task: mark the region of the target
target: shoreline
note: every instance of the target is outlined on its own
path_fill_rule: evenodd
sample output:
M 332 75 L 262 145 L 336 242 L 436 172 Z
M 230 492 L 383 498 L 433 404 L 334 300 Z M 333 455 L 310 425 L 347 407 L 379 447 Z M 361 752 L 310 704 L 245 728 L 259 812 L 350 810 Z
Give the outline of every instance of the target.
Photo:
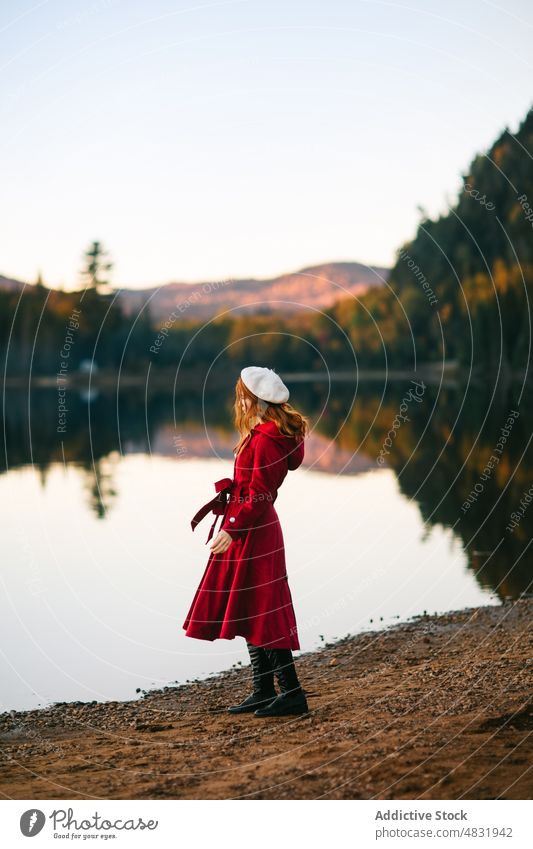
M 307 694 L 310 711 L 308 715 L 271 718 L 227 714 L 226 706 L 240 702 L 252 689 L 249 664 L 185 684 L 147 691 L 140 700 L 60 703 L 44 708 L 0 714 L 1 773 L 0 791 L 5 799 L 526 799 L 532 798 L 533 710 L 530 667 L 533 654 L 533 599 L 526 599 L 435 615 L 422 615 L 387 628 L 349 636 L 309 652 L 295 653 L 298 675 Z
M 428 385 L 456 387 L 472 382 L 479 384 L 485 383 L 487 376 L 478 369 L 471 370 L 460 366 L 456 361 L 442 362 L 420 362 L 415 370 L 408 366 L 388 369 L 376 368 L 341 369 L 323 373 L 308 371 L 284 371 L 284 379 L 292 383 L 354 382 L 369 383 L 394 383 L 414 379 L 424 380 Z M 61 387 L 72 391 L 102 390 L 114 389 L 119 385 L 125 389 L 151 387 L 159 389 L 174 385 L 177 371 L 173 368 L 151 364 L 139 372 L 118 371 L 104 366 L 90 371 L 75 371 L 61 377 Z M 28 382 L 35 389 L 57 388 L 58 382 L 57 375 L 27 375 L 7 374 L 4 380 L 5 387 L 9 389 L 28 389 Z M 179 386 L 192 389 L 204 378 L 197 368 L 188 368 L 179 374 Z M 522 383 L 533 376 L 523 370 L 513 370 L 501 375 L 501 380 Z M 494 372 L 492 378 L 496 379 L 499 373 Z

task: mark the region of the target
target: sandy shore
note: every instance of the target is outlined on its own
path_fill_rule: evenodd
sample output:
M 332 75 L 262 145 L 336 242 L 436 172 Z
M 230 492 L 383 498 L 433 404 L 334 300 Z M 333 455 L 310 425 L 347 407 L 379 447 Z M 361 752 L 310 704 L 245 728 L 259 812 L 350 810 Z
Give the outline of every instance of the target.
M 268 718 L 226 714 L 226 706 L 240 701 L 250 690 L 250 667 L 239 667 L 201 682 L 150 692 L 141 701 L 61 704 L 45 709 L 0 715 L 1 770 L 0 789 L 3 798 L 22 799 L 144 798 L 231 799 L 239 798 L 330 799 L 528 799 L 533 791 L 532 753 L 533 703 L 531 693 L 533 601 L 524 599 L 513 603 L 415 619 L 393 628 L 347 638 L 311 653 L 297 654 L 297 667 L 312 710 L 304 717 Z

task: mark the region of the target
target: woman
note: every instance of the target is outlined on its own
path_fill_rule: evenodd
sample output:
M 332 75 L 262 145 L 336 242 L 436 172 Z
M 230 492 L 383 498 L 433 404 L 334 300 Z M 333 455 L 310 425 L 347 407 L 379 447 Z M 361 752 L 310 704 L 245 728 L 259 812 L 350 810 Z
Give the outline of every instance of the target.
M 307 699 L 296 672 L 292 651 L 300 646 L 286 570 L 283 534 L 274 505 L 279 489 L 288 471 L 298 469 L 304 457 L 304 439 L 308 432 L 308 420 L 287 403 L 289 391 L 279 376 L 271 369 L 251 366 L 242 370 L 236 385 L 235 422 L 240 438 L 235 448 L 234 477 L 214 482 L 218 495 L 200 509 L 191 521 L 192 530 L 210 510 L 216 515 L 206 542 L 211 539 L 219 514 L 223 517 L 219 531 L 212 543 L 208 562 L 183 626 L 187 636 L 204 640 L 231 639 L 238 635 L 245 638 L 252 665 L 253 691 L 242 703 L 228 708 L 231 713 L 253 712 L 257 717 L 308 713 Z M 273 683 L 276 676 L 281 691 L 278 695 Z

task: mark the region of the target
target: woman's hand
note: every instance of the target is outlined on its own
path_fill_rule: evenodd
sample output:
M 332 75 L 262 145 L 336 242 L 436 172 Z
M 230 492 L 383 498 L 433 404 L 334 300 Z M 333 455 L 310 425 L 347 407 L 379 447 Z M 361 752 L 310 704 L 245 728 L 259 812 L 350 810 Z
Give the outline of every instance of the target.
M 220 530 L 210 546 L 212 553 L 216 554 L 225 552 L 229 547 L 233 540 L 230 534 L 223 530 Z

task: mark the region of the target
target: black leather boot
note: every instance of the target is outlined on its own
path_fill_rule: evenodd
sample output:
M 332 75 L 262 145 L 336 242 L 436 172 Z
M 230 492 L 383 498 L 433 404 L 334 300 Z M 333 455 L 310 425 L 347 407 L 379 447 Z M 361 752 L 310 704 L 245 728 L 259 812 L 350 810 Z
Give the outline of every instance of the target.
M 276 698 L 277 694 L 274 685 L 274 673 L 271 666 L 270 661 L 263 647 L 256 646 L 247 641 L 247 647 L 250 655 L 253 679 L 253 692 L 242 703 L 227 708 L 228 712 L 233 713 L 241 713 L 254 711 L 260 707 L 264 707 Z
M 305 693 L 299 682 L 291 649 L 281 648 L 265 649 L 268 658 L 280 685 L 281 693 L 270 703 L 254 711 L 254 715 L 259 717 L 278 716 L 307 713 L 309 710 Z

